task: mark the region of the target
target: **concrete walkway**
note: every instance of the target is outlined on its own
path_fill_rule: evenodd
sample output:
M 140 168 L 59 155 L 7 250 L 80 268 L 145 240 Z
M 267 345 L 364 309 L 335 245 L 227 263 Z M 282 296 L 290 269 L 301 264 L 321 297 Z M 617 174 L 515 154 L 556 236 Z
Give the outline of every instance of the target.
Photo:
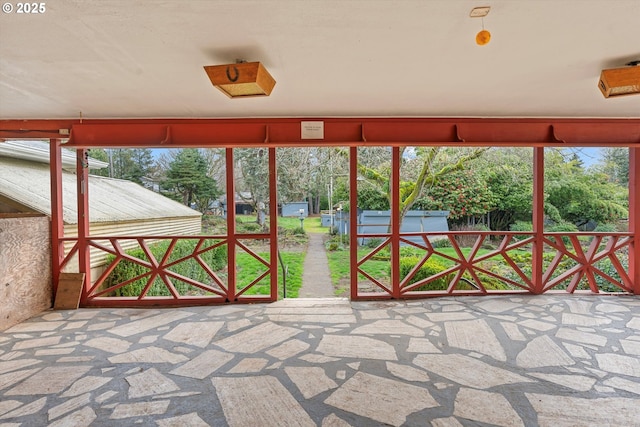
M 331 280 L 329 267 L 324 245 L 323 238 L 324 234 L 320 233 L 309 233 L 309 241 L 303 269 L 302 287 L 300 288 L 298 297 L 303 298 L 320 298 L 335 297 L 335 292 Z

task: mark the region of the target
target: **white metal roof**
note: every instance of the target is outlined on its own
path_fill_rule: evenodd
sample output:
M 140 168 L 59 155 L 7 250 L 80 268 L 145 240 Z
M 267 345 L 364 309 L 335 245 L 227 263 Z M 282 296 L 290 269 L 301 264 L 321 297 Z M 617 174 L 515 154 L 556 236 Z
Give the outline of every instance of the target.
M 8 141 L 0 142 L 0 157 L 9 157 L 27 160 L 36 162 L 49 164 L 50 160 L 50 147 L 48 142 L 33 140 L 23 140 L 19 141 Z M 61 152 L 62 156 L 62 164 L 63 168 L 75 168 L 76 164 L 76 154 L 74 151 L 62 148 Z M 105 162 L 89 157 L 88 162 L 90 169 L 100 169 L 110 166 Z
M 89 175 L 89 215 L 91 223 L 102 222 L 131 221 L 161 218 L 201 216 L 199 212 L 129 181 Z M 50 185 L 50 172 L 47 164 L 0 156 L 0 195 L 10 199 L 33 210 L 47 215 L 51 214 Z M 62 171 L 63 186 L 64 222 L 68 224 L 77 224 L 76 174 Z

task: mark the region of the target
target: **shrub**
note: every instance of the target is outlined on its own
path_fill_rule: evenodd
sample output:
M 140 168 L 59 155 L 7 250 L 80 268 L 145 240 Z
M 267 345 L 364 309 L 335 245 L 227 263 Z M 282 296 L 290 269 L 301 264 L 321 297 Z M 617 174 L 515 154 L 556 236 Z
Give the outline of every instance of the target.
M 104 287 L 110 287 L 126 281 L 149 271 L 149 269 L 138 264 L 122 259 L 104 282 Z M 173 266 L 170 270 L 181 275 L 206 284 L 212 280 L 195 259 L 189 259 Z M 227 263 L 226 245 L 222 245 L 201 254 L 200 258 L 214 271 L 222 269 Z M 178 241 L 174 247 L 169 258 L 169 262 L 182 258 L 192 253 L 198 240 L 184 239 Z M 115 296 L 139 296 L 149 280 L 145 277 L 115 290 Z M 160 279 L 157 278 L 147 294 L 149 296 L 169 296 L 170 292 Z M 156 260 L 162 260 L 171 241 L 163 241 L 149 246 Z M 195 289 L 190 285 L 179 280 L 171 279 L 178 292 L 182 295 Z M 144 260 L 149 259 L 140 247 L 126 251 L 127 255 Z M 206 248 L 216 243 L 214 239 L 205 240 L 201 248 Z M 107 266 L 114 262 L 116 256 L 111 255 L 107 256 Z
M 550 232 L 577 232 L 578 230 L 577 226 L 575 224 L 567 222 L 560 222 L 547 227 L 547 231 Z
M 433 248 L 445 248 L 450 247 L 452 246 L 451 242 L 448 237 L 443 237 L 445 238 L 439 238 L 431 240 L 431 245 L 432 243 Z
M 238 222 L 237 225 L 237 231 L 241 233 L 252 233 L 259 232 L 263 229 L 262 228 L 258 223 L 254 222 Z
M 620 275 L 614 266 L 610 259 L 603 259 L 595 265 L 606 274 L 620 282 L 622 281 Z M 596 275 L 596 281 L 600 290 L 606 292 L 624 292 L 624 290 L 616 286 L 597 273 Z M 628 267 L 629 261 L 627 252 L 621 252 L 617 257 L 625 271 L 628 271 Z
M 428 259 L 409 281 L 409 285 L 437 274 L 447 269 L 445 266 L 436 260 Z M 451 275 L 447 275 L 447 276 L 434 280 L 415 289 L 417 291 L 446 290 L 451 279 Z M 421 259 L 415 256 L 405 256 L 400 259 L 400 276 L 403 280 Z
M 371 238 L 369 239 L 368 239 L 364 246 L 371 249 L 375 249 L 376 248 L 382 243 L 383 239 L 379 238 Z
M 613 233 L 617 232 L 617 227 L 615 224 L 611 223 L 599 223 L 595 229 L 594 231 L 597 232 L 602 232 Z
M 348 241 L 345 242 L 345 238 L 341 240 L 339 236 L 332 236 L 325 242 L 325 246 L 329 251 L 333 251 L 344 250 L 347 246 L 348 248 Z
M 529 232 L 533 231 L 533 226 L 532 222 L 516 221 L 515 223 L 510 225 L 510 231 L 525 231 Z M 529 237 L 528 235 L 515 235 L 514 238 L 518 240 L 523 240 Z
M 420 258 L 425 254 L 424 250 L 411 246 L 407 245 L 405 246 L 401 246 L 399 251 L 401 259 L 405 257 L 413 257 Z M 387 245 L 384 249 L 386 252 L 390 254 L 390 245 Z
M 291 232 L 295 235 L 306 235 L 305 229 L 301 227 L 297 227 Z
M 548 227 L 546 231 L 551 232 L 560 232 L 564 233 L 569 232 L 577 232 L 578 230 L 577 225 L 567 222 L 560 222 Z M 569 245 L 570 241 L 569 237 L 563 235 L 562 239 L 565 245 Z
M 208 233 L 225 233 L 226 231 L 227 223 L 226 218 L 219 216 L 209 215 L 205 215 L 202 219 L 203 232 Z
M 327 246 L 327 250 L 330 251 L 337 251 L 339 248 L 339 246 L 337 242 L 328 242 Z
M 428 259 L 409 281 L 409 285 L 445 271 L 448 267 L 437 260 L 433 259 Z M 437 279 L 431 281 L 415 289 L 415 291 L 423 291 L 446 290 L 454 276 L 454 272 Z M 492 290 L 503 290 L 512 289 L 509 285 L 496 278 L 486 274 L 478 272 L 477 274 L 485 289 Z M 405 256 L 400 259 L 400 273 L 401 279 L 404 279 L 421 259 L 419 256 Z M 474 280 L 466 273 L 456 286 L 456 290 L 472 290 L 476 289 Z

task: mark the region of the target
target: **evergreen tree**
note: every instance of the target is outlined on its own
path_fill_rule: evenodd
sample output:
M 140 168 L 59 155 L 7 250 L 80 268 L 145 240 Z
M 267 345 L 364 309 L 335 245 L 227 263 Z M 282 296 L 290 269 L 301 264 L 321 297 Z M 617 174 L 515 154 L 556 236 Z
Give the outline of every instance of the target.
M 94 149 L 89 149 L 89 156 L 94 159 L 102 161 L 106 163 L 109 163 L 108 153 L 103 149 Z M 100 169 L 92 169 L 90 173 L 99 176 L 108 177 L 110 172 L 108 167 Z
M 199 210 L 204 213 L 208 208 L 211 202 L 220 195 L 217 183 L 214 179 L 207 175 L 208 167 L 207 162 L 203 155 L 196 149 L 185 149 L 180 151 L 173 161 L 170 164 L 166 174 L 167 178 L 162 183 L 163 188 L 168 196 L 177 200 L 188 206 L 194 205 Z
M 110 161 L 109 175 L 114 178 L 130 180 L 137 183 L 142 184 L 142 178 L 150 174 L 154 169 L 154 161 L 151 149 L 145 148 L 140 149 L 110 149 L 106 151 L 107 155 L 106 161 Z
M 629 180 L 629 149 L 625 147 L 610 147 L 602 149 L 603 158 L 600 165 L 599 169 L 608 176 L 610 181 L 627 187 Z
M 151 149 L 146 148 L 141 149 L 134 149 L 130 150 L 131 165 L 130 169 L 126 172 L 125 179 L 127 179 L 142 184 L 142 178 L 143 178 L 153 171 L 154 160 Z

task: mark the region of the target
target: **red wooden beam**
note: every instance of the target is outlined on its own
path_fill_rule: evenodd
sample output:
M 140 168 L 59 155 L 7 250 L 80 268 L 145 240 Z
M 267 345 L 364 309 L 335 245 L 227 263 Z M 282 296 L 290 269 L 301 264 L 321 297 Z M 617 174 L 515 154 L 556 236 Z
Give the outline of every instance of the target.
M 382 145 L 391 146 L 416 145 L 522 146 L 629 146 L 640 144 L 640 119 L 562 119 L 548 118 L 530 119 L 496 118 L 281 118 L 277 119 L 118 119 L 80 120 L 0 120 L 0 139 L 21 138 L 69 138 L 68 147 L 80 148 L 103 147 L 150 147 L 163 148 L 266 146 L 272 147 L 313 145 L 318 146 Z M 301 121 L 322 121 L 324 125 L 324 139 L 305 140 L 301 138 Z

